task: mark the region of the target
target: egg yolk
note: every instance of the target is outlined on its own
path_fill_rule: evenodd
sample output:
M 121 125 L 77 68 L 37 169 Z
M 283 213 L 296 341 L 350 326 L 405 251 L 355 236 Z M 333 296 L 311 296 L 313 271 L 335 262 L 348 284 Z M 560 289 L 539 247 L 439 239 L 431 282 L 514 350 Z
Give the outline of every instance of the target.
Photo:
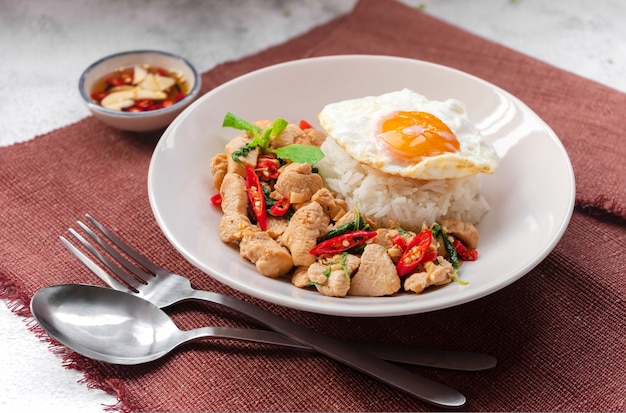
M 458 151 L 460 147 L 459 142 L 453 132 L 438 118 L 432 114 L 424 112 L 413 112 L 399 111 L 382 120 L 380 138 L 391 150 L 394 156 L 410 161 L 416 161 L 422 158 Z

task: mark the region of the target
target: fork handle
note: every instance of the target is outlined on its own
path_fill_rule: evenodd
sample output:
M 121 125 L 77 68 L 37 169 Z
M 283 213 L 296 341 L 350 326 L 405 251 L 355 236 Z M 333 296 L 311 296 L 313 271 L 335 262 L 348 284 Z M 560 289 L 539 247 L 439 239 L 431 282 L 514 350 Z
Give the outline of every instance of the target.
M 222 294 L 205 291 L 195 290 L 193 298 L 220 304 L 253 318 L 267 327 L 293 340 L 303 344 L 325 355 L 417 398 L 440 408 L 453 409 L 459 409 L 465 405 L 466 399 L 460 392 L 447 386 L 417 375 L 365 352 L 354 348 L 348 344 L 318 333 L 288 320 L 247 302 Z
M 365 343 L 349 341 L 344 341 L 345 345 L 365 352 L 384 360 L 421 366 L 462 371 L 480 371 L 494 368 L 496 364 L 496 359 L 489 355 L 481 353 L 409 347 L 378 343 Z M 219 332 L 220 337 L 281 346 L 287 348 L 306 351 L 313 351 L 309 346 L 302 344 L 274 331 L 251 329 L 235 329 L 231 328 L 223 329 L 216 327 L 209 327 L 213 330 L 209 336 L 215 336 L 215 331 Z M 200 331 L 190 330 L 188 339 L 204 338 L 205 334 Z

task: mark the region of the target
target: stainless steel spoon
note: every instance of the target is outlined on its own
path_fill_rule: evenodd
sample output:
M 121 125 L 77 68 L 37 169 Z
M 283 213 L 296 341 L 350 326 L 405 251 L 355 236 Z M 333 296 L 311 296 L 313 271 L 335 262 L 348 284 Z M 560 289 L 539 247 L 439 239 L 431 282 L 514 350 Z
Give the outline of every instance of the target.
M 43 288 L 36 293 L 31 302 L 32 313 L 42 327 L 56 340 L 79 353 L 90 358 L 111 363 L 130 365 L 145 363 L 162 357 L 180 345 L 195 340 L 210 338 L 221 338 L 251 341 L 305 350 L 310 348 L 272 331 L 226 327 L 207 327 L 185 331 L 179 329 L 165 312 L 147 301 L 135 296 L 118 291 L 89 285 L 67 284 Z M 381 344 L 354 343 L 359 349 L 383 359 L 412 364 L 469 371 L 485 370 L 495 366 L 495 358 L 481 353 L 426 349 L 418 349 Z
M 215 329 L 201 329 L 181 331 L 163 311 L 150 302 L 123 292 L 100 287 L 77 284 L 66 284 L 43 288 L 35 294 L 31 302 L 32 313 L 43 328 L 58 341 L 81 354 L 91 358 L 117 364 L 134 364 L 147 362 L 163 356 L 181 344 L 193 340 L 207 337 L 209 333 L 216 333 Z M 467 399 L 455 389 L 410 372 L 338 341 L 277 317 L 274 323 L 283 326 L 280 332 L 295 330 L 294 335 L 317 351 L 421 400 L 441 408 L 458 409 L 465 405 Z M 266 317 L 275 317 L 272 313 Z

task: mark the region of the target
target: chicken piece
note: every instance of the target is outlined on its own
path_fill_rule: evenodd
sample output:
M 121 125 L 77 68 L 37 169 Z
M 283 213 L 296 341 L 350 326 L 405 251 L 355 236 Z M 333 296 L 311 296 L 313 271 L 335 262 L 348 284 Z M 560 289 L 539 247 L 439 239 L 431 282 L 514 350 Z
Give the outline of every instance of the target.
M 222 184 L 223 179 L 227 172 L 228 166 L 228 162 L 226 153 L 220 153 L 211 158 L 211 169 L 213 184 L 215 189 L 219 190 Z
M 276 217 L 269 214 L 267 216 L 267 227 L 266 232 L 274 239 L 278 239 L 285 231 L 288 225 L 288 220 L 280 217 Z
M 271 120 L 265 119 L 261 119 L 256 121 L 255 122 L 254 120 L 253 125 L 258 127 L 262 129 L 260 130 L 264 130 L 273 125 L 273 123 Z
M 270 147 L 277 148 L 293 144 L 299 144 L 319 147 L 323 143 L 327 136 L 322 132 L 314 128 L 301 129 L 298 125 L 290 123 L 282 133 L 272 139 L 270 143 Z M 266 126 L 264 123 L 257 125 L 263 127 L 271 126 L 271 123 Z
M 282 276 L 289 272 L 293 267 L 293 260 L 288 250 L 273 239 L 265 232 L 249 228 L 243 231 L 243 236 L 240 243 L 240 255 L 255 264 L 259 272 L 266 277 L 275 278 Z
M 277 148 L 286 146 L 297 143 L 303 143 L 304 138 L 305 136 L 304 131 L 294 124 L 288 124 L 284 131 L 277 136 L 273 137 L 270 143 L 270 148 Z
M 461 221 L 455 218 L 443 219 L 440 223 L 445 228 L 446 232 L 459 240 L 469 249 L 476 249 L 479 241 L 479 233 L 472 223 Z
M 327 137 L 325 133 L 317 129 L 313 128 L 308 128 L 303 130 L 304 134 L 300 139 L 301 139 L 298 143 L 306 144 L 319 147 L 323 144 L 326 138 Z
M 298 266 L 294 271 L 291 277 L 291 283 L 295 286 L 299 288 L 305 288 L 310 286 L 310 279 L 308 273 L 309 266 Z
M 355 220 L 355 210 L 353 209 L 348 211 L 340 218 L 334 223 L 333 228 L 337 228 L 345 224 Z M 365 221 L 369 226 L 371 229 L 375 230 L 376 226 L 374 222 L 361 215 L 361 219 Z
M 337 220 L 333 226 L 333 228 L 336 228 L 355 220 L 355 213 L 353 208 L 352 210 L 348 211 L 342 216 Z
M 380 245 L 386 249 L 388 254 L 394 263 L 397 263 L 401 256 L 403 252 L 401 248 L 394 243 L 394 237 L 398 235 L 399 231 L 395 229 L 385 228 L 380 228 L 376 230 L 377 234 L 375 238 L 372 240 L 372 244 Z M 409 242 L 409 237 L 405 238 L 407 245 Z
M 377 235 L 372 241 L 372 243 L 380 245 L 386 248 L 392 248 L 394 244 L 393 238 L 400 232 L 396 229 L 384 228 L 380 228 L 376 230 Z
M 312 202 L 297 210 L 290 219 L 287 228 L 281 237 L 280 242 L 290 250 L 293 258 L 294 265 L 298 266 L 303 265 L 307 266 L 313 264 L 316 260 L 315 256 L 308 253 L 316 244 L 318 238 L 326 233 L 329 222 L 329 218 L 324 213 L 322 208 L 318 203 Z
M 336 221 L 346 214 L 348 210 L 348 205 L 346 201 L 335 198 L 332 194 L 327 188 L 323 187 L 312 195 L 311 200 L 320 204 L 326 213 L 329 217 L 331 221 Z
M 404 284 L 404 289 L 407 291 L 412 291 L 418 294 L 428 287 L 434 285 L 442 285 L 450 283 L 454 278 L 454 269 L 451 263 L 440 256 L 437 257 L 438 265 L 433 262 L 427 262 L 423 264 L 424 271 L 412 274 L 406 277 Z
M 236 173 L 227 173 L 224 177 L 220 190 L 222 201 L 221 206 L 223 214 L 220 221 L 220 239 L 227 243 L 241 240 L 242 236 L 242 231 L 248 228 L 252 225 L 247 215 L 248 201 L 245 185 L 245 179 Z
M 240 162 L 236 162 L 232 157 L 233 152 L 237 151 L 247 143 L 251 142 L 250 136 L 246 134 L 243 134 L 236 137 L 226 144 L 225 147 L 228 165 L 227 172 L 237 174 L 245 177 L 245 165 L 257 166 L 256 165 L 260 149 L 257 147 L 249 151 L 249 153 L 244 157 L 239 157 Z
M 310 164 L 306 163 L 292 163 L 284 167 L 276 182 L 274 189 L 276 192 L 289 199 L 290 204 L 295 204 L 307 202 L 311 199 L 312 195 L 323 187 L 323 181 L 320 175 L 316 173 L 312 173 L 312 168 Z
M 400 289 L 401 284 L 394 263 L 383 246 L 375 244 L 367 244 L 361 256 L 361 263 L 357 272 L 352 278 L 352 284 L 347 294 L 357 296 L 382 296 L 394 294 Z
M 346 296 L 351 286 L 351 276 L 357 269 L 361 261 L 357 256 L 349 254 L 340 254 L 332 257 L 322 259 L 318 262 L 313 263 L 308 270 L 308 278 L 315 286 L 319 293 L 327 296 L 340 297 Z

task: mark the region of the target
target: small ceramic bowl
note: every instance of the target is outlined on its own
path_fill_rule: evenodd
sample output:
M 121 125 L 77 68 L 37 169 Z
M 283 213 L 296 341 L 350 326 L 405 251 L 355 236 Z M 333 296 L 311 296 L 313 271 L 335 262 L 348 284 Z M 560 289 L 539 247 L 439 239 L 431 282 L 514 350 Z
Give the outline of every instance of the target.
M 140 50 L 118 53 L 105 57 L 91 64 L 81 75 L 79 83 L 79 91 L 86 104 L 95 117 L 107 124 L 118 129 L 137 132 L 145 132 L 165 128 L 192 102 L 198 97 L 200 91 L 201 79 L 197 71 L 190 62 L 184 58 L 168 52 L 149 50 Z M 91 97 L 95 85 L 104 77 L 121 68 L 131 68 L 144 65 L 161 68 L 180 75 L 187 81 L 189 91 L 183 98 L 164 108 L 135 112 L 112 109 L 104 107 Z

